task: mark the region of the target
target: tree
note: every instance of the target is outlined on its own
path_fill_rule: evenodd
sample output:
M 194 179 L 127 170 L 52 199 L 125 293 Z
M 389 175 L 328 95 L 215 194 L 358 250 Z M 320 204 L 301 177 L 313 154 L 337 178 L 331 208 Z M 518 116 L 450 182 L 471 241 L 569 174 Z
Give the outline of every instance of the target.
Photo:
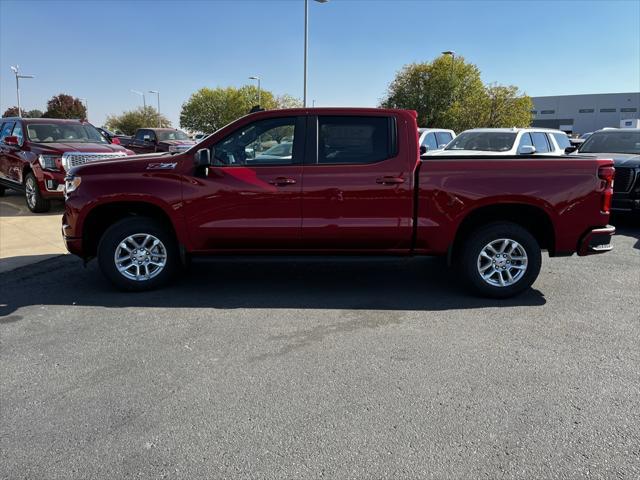
M 37 109 L 33 109 L 26 112 L 23 112 L 23 116 L 26 118 L 42 118 L 44 114 L 41 110 Z
M 44 114 L 45 119 L 46 118 L 80 119 L 85 120 L 86 118 L 86 109 L 81 100 L 66 94 L 62 93 L 51 98 L 47 104 L 47 110 Z
M 248 114 L 252 108 L 258 104 L 258 92 L 256 86 L 248 85 L 240 88 L 230 87 L 213 89 L 205 87 L 196 92 L 183 104 L 180 116 L 180 126 L 189 130 L 197 132 L 211 133 L 239 118 Z M 286 94 L 276 97 L 269 90 L 260 90 L 260 106 L 265 109 L 293 108 L 300 105 L 300 100 Z
M 14 117 L 18 116 L 19 112 L 18 111 L 18 107 L 16 106 L 12 106 L 14 107 L 10 107 L 3 113 L 2 118 L 10 117 Z
M 468 63 L 461 57 L 452 57 L 443 55 L 430 62 L 406 65 L 396 76 L 389 86 L 386 95 L 381 103 L 381 107 L 410 109 L 418 111 L 418 125 L 428 127 L 449 128 L 459 132 L 474 127 L 512 126 L 525 127 L 531 124 L 531 99 L 518 93 L 517 87 L 493 85 L 485 86 L 482 82 L 479 69 L 475 65 Z
M 140 107 L 134 110 L 126 111 L 119 115 L 112 115 L 108 116 L 105 122 L 105 126 L 111 130 L 118 130 L 128 135 L 133 135 L 138 128 L 154 128 L 158 126 L 158 120 L 160 120 L 160 126 L 164 128 L 171 127 L 171 122 L 163 115 L 159 115 L 157 110 L 150 105 L 145 107 Z

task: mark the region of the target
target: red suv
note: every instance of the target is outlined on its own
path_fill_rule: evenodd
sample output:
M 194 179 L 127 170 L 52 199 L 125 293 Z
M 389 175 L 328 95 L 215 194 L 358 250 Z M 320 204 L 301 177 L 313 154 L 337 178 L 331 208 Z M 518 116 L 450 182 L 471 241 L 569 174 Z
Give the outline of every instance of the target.
M 15 117 L 1 119 L 0 132 L 0 197 L 7 188 L 25 192 L 27 206 L 33 212 L 39 213 L 49 211 L 51 199 L 63 199 L 64 173 L 72 167 L 96 160 L 118 158 L 135 153 L 118 145 L 112 144 L 89 123 L 76 120 L 50 119 L 46 118 L 28 119 Z

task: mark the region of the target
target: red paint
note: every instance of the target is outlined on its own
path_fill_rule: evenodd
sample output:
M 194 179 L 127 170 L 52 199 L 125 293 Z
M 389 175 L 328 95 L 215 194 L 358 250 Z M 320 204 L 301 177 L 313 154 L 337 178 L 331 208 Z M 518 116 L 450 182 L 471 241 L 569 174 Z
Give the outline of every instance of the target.
M 66 204 L 64 235 L 70 252 L 85 257 L 83 223 L 94 207 L 115 202 L 146 202 L 160 208 L 170 220 L 179 241 L 187 251 L 196 254 L 283 252 L 412 254 L 446 254 L 454 241 L 463 221 L 480 208 L 501 205 L 525 205 L 538 209 L 552 225 L 553 242 L 549 249 L 551 254 L 594 253 L 583 247 L 593 229 L 608 225 L 609 214 L 601 211 L 607 187 L 597 173 L 601 167 L 609 168 L 613 161 L 579 157 L 477 158 L 428 157 L 426 161 L 420 161 L 415 111 L 337 108 L 333 109 L 299 109 L 259 112 L 242 118 L 202 141 L 198 148 L 211 147 L 237 129 L 257 120 L 281 117 L 326 115 L 395 116 L 397 128 L 397 155 L 378 163 L 361 165 L 315 165 L 315 151 L 307 145 L 304 164 L 279 166 L 216 166 L 208 169 L 208 174 L 198 176 L 194 167 L 195 150 L 174 156 L 142 157 L 86 164 L 71 171 L 82 179 L 79 189 L 71 194 Z M 148 164 L 175 161 L 175 168 L 167 170 L 147 170 Z

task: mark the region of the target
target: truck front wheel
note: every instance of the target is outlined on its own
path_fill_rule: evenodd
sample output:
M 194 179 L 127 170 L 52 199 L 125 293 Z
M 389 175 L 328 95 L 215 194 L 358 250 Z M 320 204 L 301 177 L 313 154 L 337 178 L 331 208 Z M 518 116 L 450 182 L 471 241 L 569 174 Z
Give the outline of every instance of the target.
M 43 198 L 38 185 L 37 179 L 33 173 L 29 172 L 26 176 L 24 185 L 25 189 L 25 197 L 26 203 L 30 211 L 36 213 L 44 213 L 49 211 L 51 207 L 51 203 L 50 200 Z
M 496 222 L 479 228 L 472 232 L 462 248 L 459 266 L 463 277 L 471 288 L 482 295 L 497 298 L 504 298 L 516 295 L 529 288 L 537 278 L 541 267 L 541 250 L 536 240 L 529 231 L 516 224 L 507 222 Z
M 97 254 L 100 267 L 104 275 L 119 289 L 129 291 L 141 291 L 154 289 L 168 282 L 174 274 L 179 263 L 178 249 L 174 236 L 159 223 L 149 218 L 141 217 L 130 217 L 117 222 L 108 228 L 99 242 Z

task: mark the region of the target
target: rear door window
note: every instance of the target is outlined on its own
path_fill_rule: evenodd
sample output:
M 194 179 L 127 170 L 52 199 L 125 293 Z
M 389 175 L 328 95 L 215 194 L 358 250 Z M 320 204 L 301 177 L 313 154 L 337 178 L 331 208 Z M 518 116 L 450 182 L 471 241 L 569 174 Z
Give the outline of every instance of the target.
M 536 149 L 536 153 L 545 153 L 550 151 L 549 144 L 545 133 L 541 132 L 532 132 L 531 135 L 533 142 L 534 146 Z
M 447 132 L 436 132 L 436 137 L 438 146 L 447 144 L 451 141 L 453 137 L 451 133 Z
M 550 134 L 552 135 L 559 147 L 559 148 L 563 150 L 571 146 L 571 143 L 569 139 L 566 134 L 562 133 L 554 133 Z
M 527 146 L 533 146 L 533 143 L 530 135 L 527 131 L 527 133 L 523 133 L 520 139 L 518 146 L 519 151 L 520 147 Z
M 429 150 L 433 150 L 438 148 L 436 139 L 435 134 L 432 132 L 426 135 L 422 143 L 422 146 L 427 146 Z
M 373 116 L 369 117 L 359 116 L 319 116 L 318 121 L 318 164 L 367 164 L 379 162 L 394 156 L 392 145 L 396 142 L 392 137 L 394 118 Z

